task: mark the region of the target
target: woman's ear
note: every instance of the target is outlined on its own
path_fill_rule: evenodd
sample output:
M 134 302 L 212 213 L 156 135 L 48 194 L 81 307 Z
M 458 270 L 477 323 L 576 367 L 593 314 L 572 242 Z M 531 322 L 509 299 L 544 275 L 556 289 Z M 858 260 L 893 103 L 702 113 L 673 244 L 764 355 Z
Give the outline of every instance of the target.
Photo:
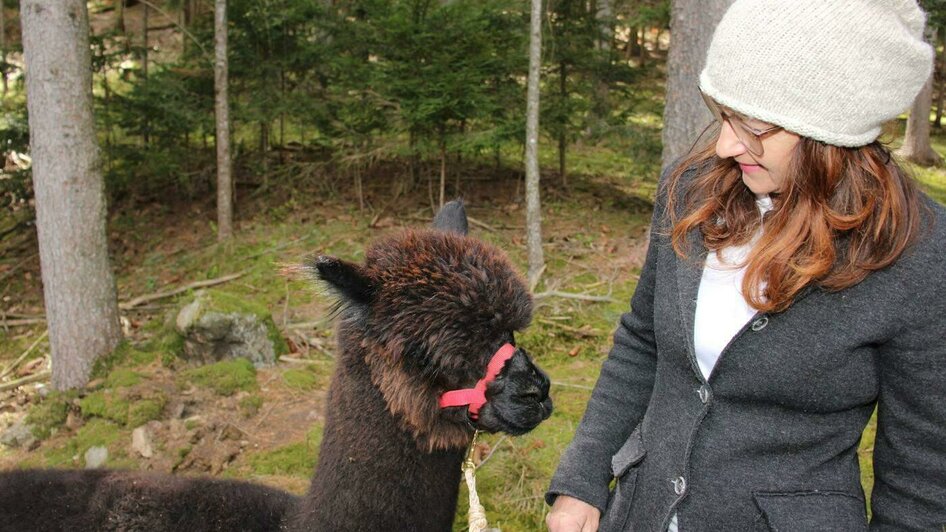
M 361 267 L 355 264 L 331 256 L 319 256 L 306 262 L 305 266 L 312 275 L 328 284 L 331 290 L 335 292 L 340 296 L 342 304 L 368 305 L 372 300 L 374 292 L 374 286 L 369 277 L 365 275 Z

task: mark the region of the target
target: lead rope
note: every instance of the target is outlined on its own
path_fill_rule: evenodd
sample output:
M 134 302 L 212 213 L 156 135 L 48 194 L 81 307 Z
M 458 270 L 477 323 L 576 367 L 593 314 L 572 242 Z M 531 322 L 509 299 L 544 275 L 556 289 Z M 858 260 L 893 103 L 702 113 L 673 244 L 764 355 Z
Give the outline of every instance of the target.
M 469 493 L 468 527 L 470 532 L 486 532 L 488 524 L 484 508 L 480 502 L 476 489 L 475 475 L 476 467 L 473 458 L 479 432 L 477 429 L 474 434 L 467 456 L 462 465 L 462 469 Z

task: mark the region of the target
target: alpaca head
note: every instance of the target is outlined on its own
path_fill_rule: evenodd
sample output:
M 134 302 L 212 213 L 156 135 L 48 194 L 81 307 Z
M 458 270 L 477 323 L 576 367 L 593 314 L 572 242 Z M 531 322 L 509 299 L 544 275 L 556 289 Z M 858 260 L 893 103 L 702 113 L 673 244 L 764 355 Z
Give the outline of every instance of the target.
M 551 414 L 548 378 L 519 346 L 485 390 L 486 403 L 474 417 L 465 406 L 441 408 L 437 399 L 446 391 L 473 387 L 485 375 L 488 362 L 503 344 L 515 344 L 514 333 L 526 327 L 531 319 L 532 301 L 523 281 L 505 255 L 495 247 L 466 235 L 467 219 L 461 203 L 451 201 L 438 214 L 432 230 L 413 230 L 382 240 L 368 248 L 364 264 L 359 265 L 326 256 L 315 258 L 308 267 L 337 294 L 341 318 L 339 339 L 342 349 L 355 349 L 370 368 L 372 383 L 380 390 L 389 411 L 409 429 L 422 449 L 432 450 L 466 447 L 474 429 L 521 434 L 532 429 Z

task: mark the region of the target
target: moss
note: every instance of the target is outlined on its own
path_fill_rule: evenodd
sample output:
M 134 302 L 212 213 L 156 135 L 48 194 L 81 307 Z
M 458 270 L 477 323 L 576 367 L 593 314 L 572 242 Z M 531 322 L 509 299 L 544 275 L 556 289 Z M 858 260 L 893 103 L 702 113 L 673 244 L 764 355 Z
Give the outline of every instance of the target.
M 278 448 L 272 451 L 255 453 L 249 457 L 249 464 L 255 474 L 271 475 L 280 474 L 307 477 L 311 475 L 317 461 L 319 447 L 322 439 L 322 426 L 316 426 L 308 432 L 303 441 Z
M 256 381 L 256 370 L 252 363 L 245 359 L 234 359 L 190 369 L 183 372 L 179 380 L 179 384 L 192 383 L 199 386 L 209 388 L 219 395 L 229 396 L 241 390 L 248 391 L 255 391 L 258 387 Z
M 118 368 L 110 372 L 106 380 L 108 387 L 114 388 L 129 387 L 139 383 L 142 379 L 142 375 L 132 370 L 125 368 Z
M 85 417 L 106 419 L 123 426 L 137 427 L 151 420 L 160 418 L 168 399 L 165 394 L 159 391 L 150 393 L 138 399 L 131 400 L 111 390 L 101 390 L 88 395 L 80 401 L 80 410 Z
M 66 421 L 69 409 L 69 405 L 76 392 L 58 393 L 54 392 L 39 403 L 32 407 L 26 417 L 25 422 L 30 425 L 33 436 L 42 441 L 47 438 Z
M 283 378 L 287 386 L 296 390 L 305 391 L 314 389 L 318 383 L 318 378 L 315 374 L 308 370 L 302 369 L 288 369 L 283 374 Z
M 240 400 L 240 406 L 241 410 L 246 417 L 249 417 L 256 414 L 259 410 L 263 403 L 263 398 L 258 395 L 250 395 Z
M 132 349 L 129 342 L 123 340 L 109 353 L 100 357 L 95 361 L 91 375 L 91 379 L 105 378 L 112 369 L 129 358 L 129 355 Z
M 83 415 L 88 418 L 93 417 L 107 419 L 120 424 L 125 424 L 128 418 L 129 402 L 110 390 L 102 390 L 92 393 L 80 400 L 80 409 Z
M 121 434 L 119 426 L 109 421 L 102 419 L 92 419 L 78 430 L 77 434 L 62 445 L 49 449 L 45 454 L 45 466 L 63 466 L 82 465 L 85 452 L 91 447 L 99 445 L 110 449 L 110 463 L 116 454 L 111 447 L 120 440 Z
M 128 410 L 126 425 L 130 427 L 138 427 L 152 420 L 159 419 L 168 400 L 162 392 L 151 397 L 139 400 L 131 404 Z

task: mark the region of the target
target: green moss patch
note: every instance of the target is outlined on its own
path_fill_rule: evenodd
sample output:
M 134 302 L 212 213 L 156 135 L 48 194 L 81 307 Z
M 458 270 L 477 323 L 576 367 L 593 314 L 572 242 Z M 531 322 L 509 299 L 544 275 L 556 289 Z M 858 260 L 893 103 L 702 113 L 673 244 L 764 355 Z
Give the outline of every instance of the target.
M 131 387 L 142 381 L 142 375 L 130 369 L 124 368 L 119 368 L 112 371 L 108 376 L 106 380 L 108 387 L 113 388 Z
M 255 474 L 270 475 L 290 475 L 304 477 L 311 476 L 318 458 L 318 452 L 322 438 L 322 426 L 316 426 L 307 433 L 303 441 L 278 448 L 272 451 L 255 453 L 249 457 L 250 466 Z
M 238 391 L 255 391 L 258 387 L 256 380 L 256 369 L 250 361 L 245 359 L 236 359 L 216 363 L 186 370 L 181 376 L 178 382 L 183 385 L 189 383 L 210 389 L 219 395 L 228 396 L 232 395 Z
M 66 421 L 69 409 L 69 404 L 74 396 L 74 393 L 56 393 L 54 392 L 40 402 L 32 407 L 26 418 L 25 422 L 32 427 L 31 431 L 34 437 L 42 441 L 47 438 Z
M 103 419 L 92 419 L 78 430 L 77 434 L 62 445 L 48 450 L 45 454 L 45 466 L 57 467 L 81 465 L 85 452 L 91 447 L 99 445 L 110 449 L 109 463 L 113 459 L 111 446 L 121 439 L 121 431 L 119 425 Z
M 130 397 L 123 393 L 110 390 L 101 390 L 88 395 L 80 401 L 80 410 L 85 417 L 106 419 L 123 426 L 137 427 L 151 420 L 160 418 L 164 407 L 169 399 L 162 392 L 153 392 L 142 397 Z

